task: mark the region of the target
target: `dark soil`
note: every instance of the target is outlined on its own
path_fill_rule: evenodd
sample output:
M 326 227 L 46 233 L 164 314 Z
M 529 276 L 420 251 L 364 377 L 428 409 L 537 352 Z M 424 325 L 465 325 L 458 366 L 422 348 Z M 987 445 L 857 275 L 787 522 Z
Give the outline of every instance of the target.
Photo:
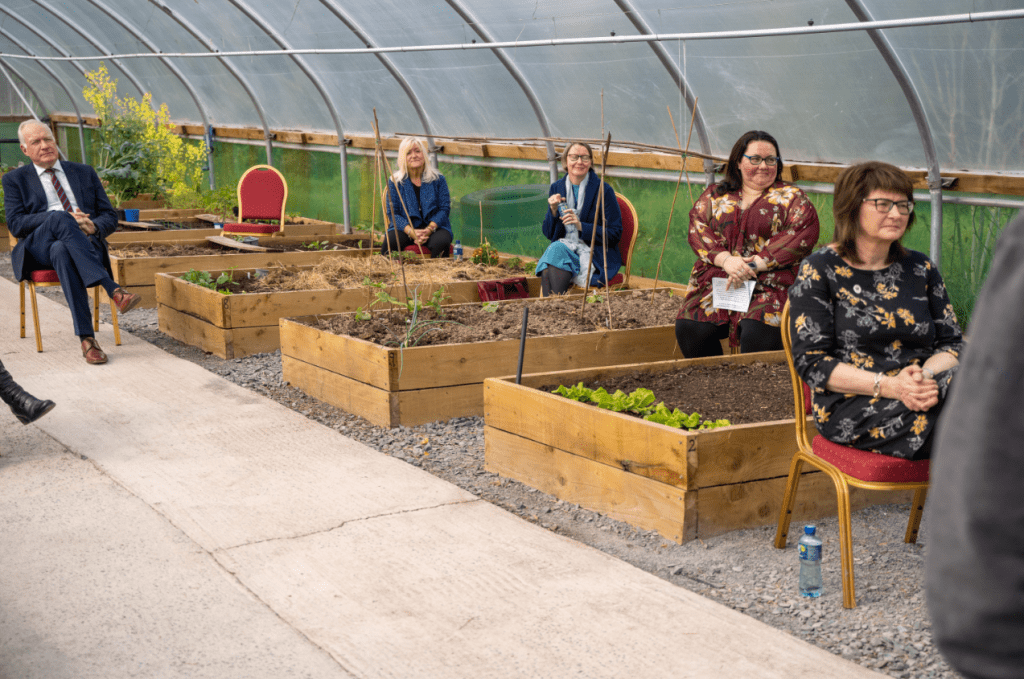
M 592 390 L 601 387 L 613 395 L 618 389 L 628 394 L 639 388 L 652 389 L 657 402 L 663 402 L 671 410 L 675 408 L 687 413 L 699 412 L 702 419 L 727 419 L 733 424 L 741 424 L 791 419 L 794 413 L 794 404 L 788 369 L 785 363 L 766 363 L 757 362 L 745 365 L 690 366 L 674 372 L 654 375 L 638 371 L 616 378 L 583 383 Z
M 630 329 L 673 325 L 681 300 L 666 292 L 658 291 L 651 300 L 650 290 L 602 295 L 602 302 L 588 302 L 581 320 L 582 296 L 505 302 L 492 305 L 463 305 L 436 310 L 428 307 L 417 313 L 417 326 L 411 333 L 407 313 L 398 311 L 375 311 L 371 320 L 357 321 L 354 314 L 341 314 L 319 318 L 311 325 L 335 334 L 344 334 L 385 346 L 399 346 L 412 334 L 415 346 L 436 345 L 516 339 L 520 338 L 524 302 L 529 308 L 527 335 L 532 337 L 572 334 L 610 329 Z

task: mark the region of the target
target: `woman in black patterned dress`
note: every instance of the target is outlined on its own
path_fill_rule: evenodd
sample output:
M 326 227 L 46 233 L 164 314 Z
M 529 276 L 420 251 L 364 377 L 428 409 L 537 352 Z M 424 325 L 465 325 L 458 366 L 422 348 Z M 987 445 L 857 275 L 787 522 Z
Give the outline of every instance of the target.
M 847 168 L 837 179 L 834 199 L 835 241 L 806 258 L 789 293 L 793 353 L 797 370 L 813 391 L 813 411 L 819 432 L 830 441 L 855 448 L 907 459 L 921 459 L 930 456 L 931 438 L 962 348 L 962 335 L 939 270 L 924 254 L 903 248 L 901 240 L 914 221 L 912 182 L 900 169 L 884 163 L 869 162 Z

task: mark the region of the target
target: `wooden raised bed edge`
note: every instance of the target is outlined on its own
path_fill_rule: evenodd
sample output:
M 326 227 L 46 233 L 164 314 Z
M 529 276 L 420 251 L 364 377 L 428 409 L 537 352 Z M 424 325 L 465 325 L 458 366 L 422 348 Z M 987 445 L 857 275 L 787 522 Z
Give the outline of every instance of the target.
M 485 468 L 560 498 L 682 543 L 697 537 L 709 537 L 737 529 L 776 524 L 791 459 L 796 448 L 793 419 L 699 431 L 684 431 L 570 400 L 538 389 L 603 379 L 636 371 L 669 372 L 691 365 L 743 364 L 757 361 L 784 362 L 783 352 L 761 353 L 524 375 L 519 386 L 512 377 L 490 378 L 484 381 Z M 835 487 L 823 473 L 808 470 L 801 482 L 794 517 L 798 520 L 836 514 Z M 882 503 L 910 501 L 909 493 L 853 492 L 854 508 Z
M 156 275 L 156 295 L 160 330 L 181 341 L 227 359 L 274 351 L 280 347 L 279 319 L 293 316 L 323 315 L 353 311 L 370 303 L 375 292 L 364 287 L 355 288 L 226 295 L 188 283 L 180 278 L 180 274 L 160 273 Z M 421 298 L 429 298 L 438 287 L 445 287 L 451 298 L 446 304 L 479 303 L 476 281 L 460 282 L 437 285 L 422 285 L 417 288 Z M 529 282 L 528 291 L 532 297 L 540 294 L 540 280 L 535 278 Z M 396 284 L 388 290 L 399 300 L 404 299 L 404 288 Z M 233 276 L 244 276 L 254 269 L 233 269 Z M 224 271 L 210 271 L 211 275 L 217 276 Z
M 110 258 L 114 281 L 142 297 L 141 308 L 155 308 L 157 304 L 155 281 L 156 274 L 164 272 L 186 272 L 191 269 L 209 271 L 233 268 L 274 268 L 282 265 L 291 266 L 313 265 L 330 256 L 368 256 L 373 250 L 354 250 L 291 252 L 263 252 L 247 253 L 237 250 L 221 250 L 211 247 L 209 255 L 173 255 L 150 257 L 120 257 L 113 253 Z M 110 244 L 114 249 L 131 247 L 133 243 L 144 245 L 207 245 L 206 237 L 180 236 L 175 239 L 149 239 L 146 234 L 137 234 L 138 238 L 132 241 L 123 240 Z M 278 242 L 297 243 L 305 241 L 309 238 L 289 236 L 278 239 Z M 329 238 L 359 238 L 362 234 L 354 234 L 346 236 Z M 220 230 L 211 230 L 210 236 L 222 235 Z M 169 232 L 157 232 L 152 235 L 164 234 Z
M 312 318 L 281 319 L 282 368 L 285 381 L 314 397 L 384 427 L 411 426 L 434 421 L 484 414 L 482 382 L 486 378 L 515 372 L 518 364 L 519 340 L 511 340 L 405 348 L 388 348 L 348 336 L 329 333 L 306 325 Z M 526 339 L 525 369 L 540 371 L 567 366 L 581 368 L 639 360 L 654 361 L 678 356 L 673 325 L 652 328 L 604 331 Z

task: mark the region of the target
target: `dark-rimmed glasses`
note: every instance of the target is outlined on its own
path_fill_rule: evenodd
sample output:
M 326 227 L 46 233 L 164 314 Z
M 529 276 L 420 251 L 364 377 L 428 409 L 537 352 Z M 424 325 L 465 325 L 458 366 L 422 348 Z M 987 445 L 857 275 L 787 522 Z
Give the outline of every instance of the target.
M 777 156 L 770 156 L 764 157 L 757 155 L 748 155 L 744 154 L 743 157 L 748 159 L 751 164 L 755 166 L 759 166 L 763 162 L 770 167 L 776 166 L 779 159 Z
M 895 205 L 899 214 L 904 215 L 908 215 L 913 212 L 914 202 L 909 200 L 899 201 L 893 201 L 889 199 L 882 198 L 868 199 L 863 200 L 864 203 L 874 203 L 876 209 L 879 213 L 888 214 Z

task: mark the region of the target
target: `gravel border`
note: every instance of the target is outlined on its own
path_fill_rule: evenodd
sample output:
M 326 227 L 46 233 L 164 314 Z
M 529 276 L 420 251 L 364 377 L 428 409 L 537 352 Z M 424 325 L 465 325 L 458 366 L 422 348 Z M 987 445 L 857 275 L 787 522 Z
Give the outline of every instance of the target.
M 387 430 L 312 398 L 282 382 L 280 351 L 225 361 L 160 333 L 155 309 L 137 309 L 121 316 L 120 328 L 180 358 L 188 360 L 243 387 L 263 395 L 357 441 L 423 469 L 529 521 L 607 553 L 681 587 L 710 598 L 858 664 L 892 677 L 953 679 L 960 676 L 947 665 L 933 645 L 923 589 L 924 554 L 928 540 L 928 524 L 925 520 L 916 546 L 903 543 L 909 505 L 878 505 L 852 514 L 858 607 L 850 611 L 842 608 L 837 522 L 834 517 L 817 522 L 819 535 L 824 541 L 823 573 L 825 592 L 819 600 L 803 599 L 797 593 L 798 562 L 795 547 L 796 523 L 786 550 L 773 548 L 774 526 L 739 531 L 678 546 L 652 531 L 642 531 L 484 470 L 483 419 L 476 417 Z M 12 280 L 9 257 L 0 258 L 0 275 Z M 52 288 L 41 293 L 63 302 L 61 291 Z M 112 360 L 117 360 L 116 348 L 111 347 Z

